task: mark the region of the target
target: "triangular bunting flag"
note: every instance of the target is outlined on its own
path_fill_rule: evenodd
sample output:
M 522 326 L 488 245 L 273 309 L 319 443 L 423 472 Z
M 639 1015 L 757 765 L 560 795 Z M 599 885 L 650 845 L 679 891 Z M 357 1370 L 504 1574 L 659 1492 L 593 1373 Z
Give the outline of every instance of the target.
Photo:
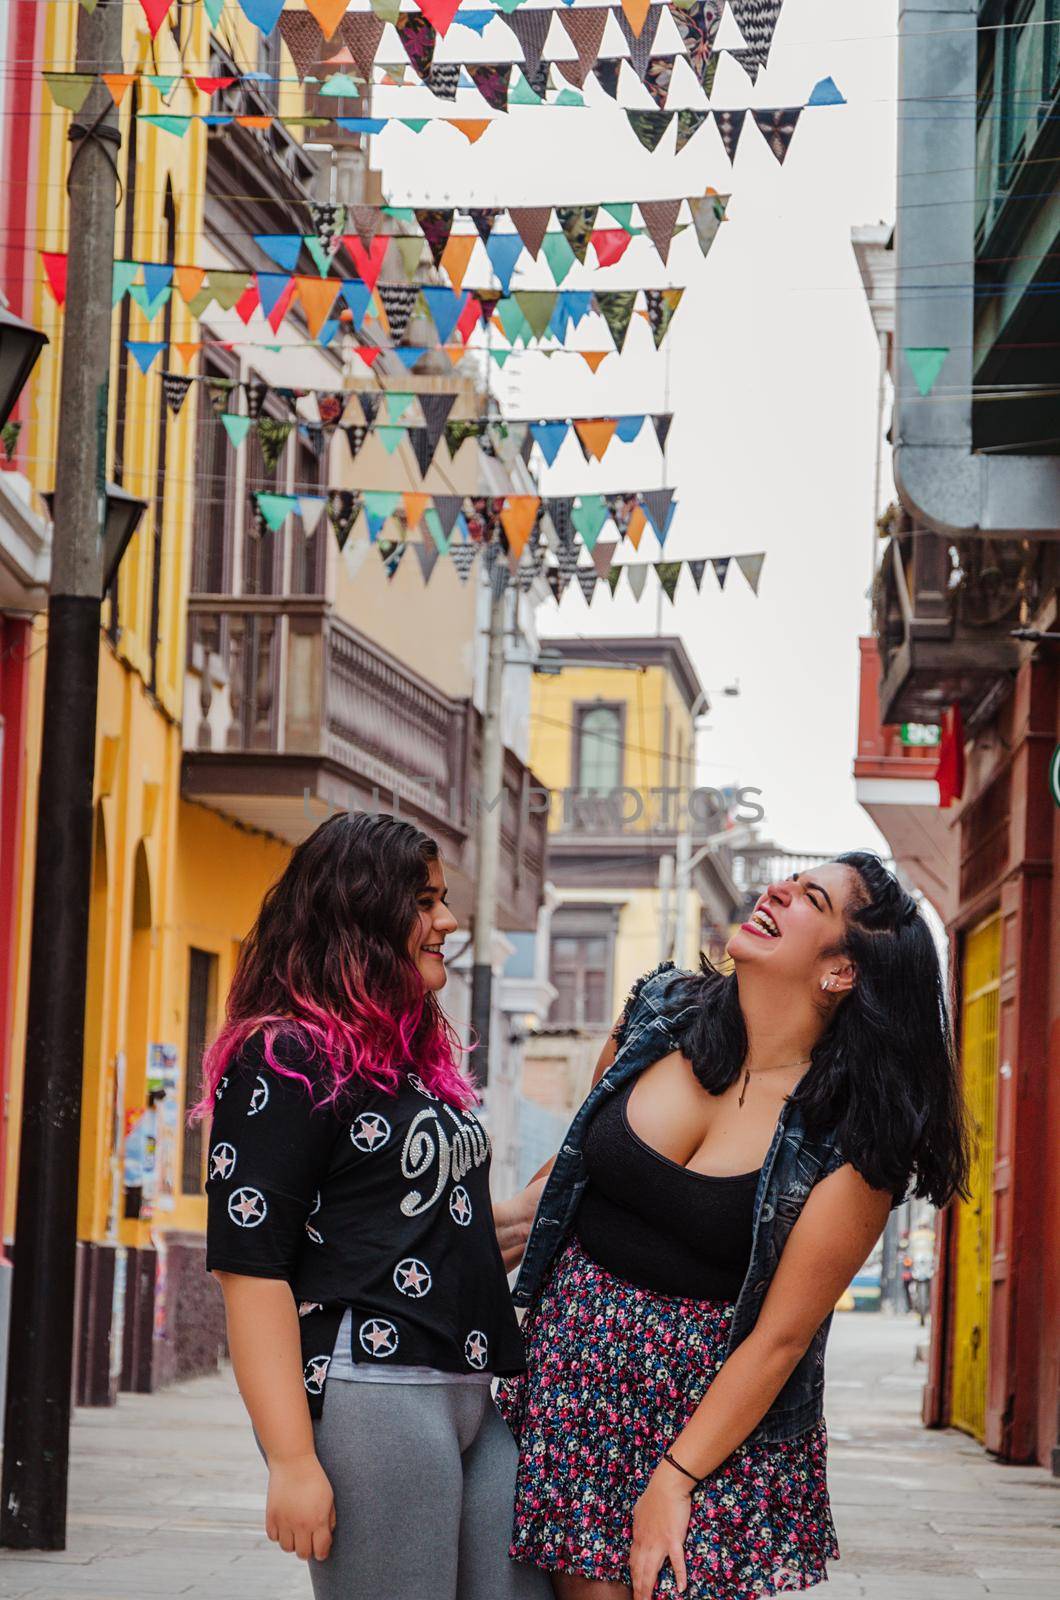
M 587 550 L 591 553 L 601 530 L 608 518 L 607 505 L 603 494 L 583 494 L 578 497 L 578 504 L 572 512 L 572 522 Z
M 491 108 L 503 112 L 507 111 L 512 63 L 479 63 L 466 63 L 465 68 L 476 88 Z
M 505 296 L 509 293 L 511 282 L 516 264 L 523 249 L 523 242 L 518 233 L 504 234 L 493 233 L 486 241 L 486 251 L 494 271 L 501 284 L 501 291 Z M 479 297 L 485 309 L 486 299 L 481 293 Z
M 593 567 L 578 566 L 574 574 L 583 595 L 586 605 L 591 605 L 597 581 L 597 573 Z
M 185 399 L 193 381 L 191 377 L 163 371 L 162 378 L 164 399 L 171 412 L 175 416 L 179 415 Z
M 291 55 L 299 81 L 303 81 L 313 70 L 323 53 L 323 35 L 320 27 L 311 15 L 305 11 L 283 10 L 279 19 L 280 34 Z
M 515 35 L 522 49 L 527 78 L 536 72 L 540 65 L 553 14 L 550 9 L 536 9 L 518 10 L 505 18 L 505 24 Z
M 606 580 L 613 561 L 614 554 L 618 547 L 617 541 L 610 540 L 597 542 L 592 552 L 592 559 L 595 570 L 599 577 Z
M 672 487 L 654 490 L 642 491 L 640 497 L 646 513 L 660 543 L 664 542 L 668 530 L 673 499 Z
M 509 216 L 523 244 L 534 259 L 538 256 L 544 239 L 551 213 L 551 208 L 546 206 L 538 207 L 519 207 L 509 208 Z
M 329 492 L 326 507 L 328 518 L 334 530 L 340 551 L 344 548 L 360 510 L 360 497 L 352 490 L 336 489 Z
M 740 555 L 735 557 L 737 565 L 745 577 L 753 593 L 757 596 L 760 575 L 764 559 L 764 553 L 755 553 L 747 555 Z
M 626 113 L 629 124 L 643 146 L 650 152 L 655 152 L 675 113 L 671 111 L 651 111 L 627 110 Z
M 350 255 L 359 278 L 372 290 L 376 287 L 386 253 L 392 236 L 381 235 L 373 239 L 367 248 L 358 237 L 346 234 L 343 241 Z
M 624 0 L 623 14 L 615 13 L 616 20 L 630 50 L 630 63 L 639 80 L 644 80 L 663 8 L 658 5 L 651 4 L 651 0 Z M 630 16 L 629 6 L 636 6 L 634 16 Z
M 258 418 L 256 426 L 264 463 L 268 471 L 272 471 L 276 466 L 294 427 L 293 422 L 262 415 Z
M 415 209 L 416 219 L 427 241 L 435 267 L 439 267 L 452 230 L 454 214 L 453 209 L 431 208 Z
M 641 215 L 650 237 L 663 263 L 667 264 L 669 249 L 681 203 L 678 199 L 640 202 Z
M 403 337 L 420 291 L 418 285 L 405 285 L 387 282 L 380 284 L 377 290 L 378 296 L 386 313 L 388 326 L 394 343 L 399 344 Z
M 518 562 L 536 522 L 541 503 L 537 495 L 509 495 L 505 500 L 500 519 L 510 550 Z
M 565 419 L 549 421 L 531 422 L 530 427 L 531 436 L 541 450 L 547 465 L 553 466 L 560 449 L 567 436 L 569 425 Z
M 484 245 L 488 244 L 495 223 L 503 208 L 469 208 L 468 214 L 471 218 Z
M 474 235 L 451 235 L 441 259 L 441 265 L 447 273 L 454 291 L 459 294 L 475 246 L 476 240 Z M 447 342 L 439 336 L 442 343 Z
M 722 558 L 711 558 L 711 563 L 713 567 L 720 591 L 724 589 L 728 569 L 731 557 L 724 557 Z
M 681 569 L 681 561 L 661 561 L 652 563 L 656 572 L 660 583 L 668 599 L 673 603 L 676 589 Z
M 165 342 L 139 341 L 127 340 L 126 347 L 134 357 L 142 373 L 146 374 L 159 353 L 165 348 Z
M 589 243 L 592 236 L 599 207 L 595 205 L 556 207 L 557 219 L 574 255 L 580 264 L 584 264 Z
M 672 413 L 664 413 L 660 414 L 653 414 L 652 419 L 660 449 L 665 450 L 667 438 L 672 422 Z
M 423 392 L 418 397 L 424 419 L 429 461 L 433 456 L 443 432 L 456 398 L 455 393 L 441 393 Z
M 432 574 L 439 557 L 439 551 L 434 541 L 430 543 L 420 542 L 415 543 L 413 547 L 420 566 L 422 580 L 425 586 L 429 583 Z
M 276 532 L 291 513 L 297 510 L 298 502 L 296 496 L 279 493 L 260 491 L 255 493 L 255 498 L 260 515 L 271 531 Z
M 450 545 L 449 552 L 461 581 L 466 583 L 478 552 L 478 545 L 470 543 Z
M 649 564 L 641 562 L 627 565 L 625 569 L 628 584 L 634 596 L 635 600 L 639 601 L 643 594 L 646 582 Z
M 436 42 L 436 29 L 420 11 L 401 12 L 395 22 L 399 37 L 410 63 L 421 79 L 425 79 L 432 61 Z
M 763 110 L 752 110 L 752 115 L 770 149 L 779 163 L 783 164 L 794 132 L 801 114 L 802 106 Z
M 463 502 L 463 496 L 455 494 L 434 494 L 433 501 L 443 536 L 447 541 L 452 534 L 456 519 L 460 512 Z
M 637 290 L 601 292 L 596 293 L 596 300 L 601 314 L 604 318 L 614 341 L 616 350 L 622 351 L 635 303 Z
M 352 459 L 356 459 L 368 435 L 368 428 L 361 424 L 344 424 L 341 429 L 347 439 Z
M 931 392 L 950 351 L 950 347 L 904 347 L 904 352 L 919 393 L 925 399 Z
M 715 110 L 714 115 L 717 128 L 730 163 L 734 162 L 738 143 L 746 115 L 746 109 L 727 109 L 725 110 Z
M 689 203 L 702 255 L 706 257 L 725 218 L 725 212 L 730 196 L 725 196 L 709 193 L 701 198 L 689 198 Z
M 584 84 L 589 71 L 597 61 L 605 27 L 610 13 L 610 7 L 583 7 L 560 11 L 559 19 L 568 35 L 577 55 L 576 67 L 570 62 L 556 62 L 557 66 L 568 80 L 580 89 Z
M 675 153 L 680 153 L 707 121 L 710 115 L 709 110 L 682 109 L 677 112 L 677 134 L 675 148 Z
M 697 593 L 701 592 L 702 579 L 704 575 L 706 563 L 705 559 L 689 559 L 687 564 L 694 582 Z
M 602 268 L 612 265 L 621 259 L 632 240 L 632 235 L 622 228 L 600 229 L 593 232 L 591 241 L 597 257 L 598 266 Z
M 602 460 L 618 425 L 615 418 L 586 419 L 575 420 L 574 428 L 588 455 L 598 460 Z

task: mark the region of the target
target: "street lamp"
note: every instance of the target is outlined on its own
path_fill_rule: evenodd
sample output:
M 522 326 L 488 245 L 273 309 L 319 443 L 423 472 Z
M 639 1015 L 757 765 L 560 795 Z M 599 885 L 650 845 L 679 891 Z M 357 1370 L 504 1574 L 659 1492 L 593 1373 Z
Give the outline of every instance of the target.
M 106 502 L 102 546 L 102 583 L 101 594 L 105 595 L 112 585 L 125 552 L 147 507 L 147 503 L 128 493 L 118 485 L 108 482 L 105 489 Z M 42 495 L 50 517 L 54 522 L 54 490 Z
M 11 313 L 0 304 L 0 428 L 6 423 L 30 374 L 43 348 L 49 341 L 45 334 Z

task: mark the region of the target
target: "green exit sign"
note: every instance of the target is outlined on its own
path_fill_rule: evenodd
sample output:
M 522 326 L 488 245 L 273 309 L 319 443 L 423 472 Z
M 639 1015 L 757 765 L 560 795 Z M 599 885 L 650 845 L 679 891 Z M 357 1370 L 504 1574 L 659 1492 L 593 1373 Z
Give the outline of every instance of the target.
M 906 746 L 927 747 L 937 746 L 940 742 L 940 730 L 939 725 L 912 723 L 902 723 L 900 727 L 900 739 L 902 744 Z

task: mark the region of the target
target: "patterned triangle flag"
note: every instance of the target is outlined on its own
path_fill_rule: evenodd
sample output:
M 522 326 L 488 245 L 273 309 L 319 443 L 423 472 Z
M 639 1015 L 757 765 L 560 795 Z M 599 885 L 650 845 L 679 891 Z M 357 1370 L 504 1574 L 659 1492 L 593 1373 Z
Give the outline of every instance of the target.
M 356 459 L 367 438 L 368 428 L 361 424 L 344 424 L 341 429 L 347 439 L 352 459 Z
M 191 377 L 163 371 L 162 375 L 163 393 L 166 404 L 175 417 L 179 414 L 193 381 Z
M 410 63 L 421 79 L 426 79 L 433 58 L 436 41 L 436 29 L 420 11 L 400 12 L 395 24 L 399 37 Z
M 626 113 L 629 124 L 643 146 L 650 152 L 654 152 L 674 117 L 675 113 L 671 111 L 649 111 L 627 110 Z
M 725 218 L 725 214 L 730 195 L 718 195 L 710 191 L 702 197 L 688 199 L 702 255 L 706 257 Z
M 277 465 L 294 426 L 293 422 L 264 415 L 258 417 L 256 427 L 262 454 L 267 470 L 272 471 Z
M 432 458 L 443 432 L 456 398 L 455 393 L 440 393 L 424 392 L 419 395 L 419 402 L 424 419 L 426 436 L 428 445 L 428 460 Z
M 435 494 L 433 498 L 435 511 L 438 517 L 442 534 L 447 539 L 451 537 L 456 520 L 461 510 L 463 502 L 463 496 L 456 494 Z
M 379 298 L 386 313 L 388 325 L 393 342 L 397 345 L 401 342 L 420 292 L 418 285 L 406 285 L 387 282 L 379 285 L 377 291 Z
M 454 214 L 453 209 L 431 208 L 415 209 L 416 219 L 427 241 L 435 267 L 439 267 L 452 230 Z
M 641 215 L 650 237 L 663 263 L 667 264 L 669 249 L 681 203 L 679 199 L 640 202 Z
M 678 561 L 660 561 L 653 564 L 661 585 L 669 600 L 673 603 L 682 563 Z
M 548 498 L 546 503 L 560 549 L 572 550 L 574 546 L 573 496 L 554 496 Z
M 466 63 L 465 68 L 475 87 L 491 108 L 503 112 L 507 112 L 512 63 L 475 63 Z
M 660 414 L 653 414 L 652 419 L 660 449 L 665 450 L 667 438 L 672 422 L 672 413 L 664 413 Z
M 713 567 L 720 591 L 724 589 L 727 573 L 731 558 L 729 557 L 724 557 L 720 558 L 711 558 L 711 563 Z
M 716 57 L 713 52 L 714 42 L 722 17 L 724 0 L 688 0 L 687 4 L 671 6 L 671 16 L 684 45 L 689 65 L 709 96 L 712 86 Z
M 686 563 L 690 571 L 697 593 L 701 592 L 702 579 L 704 575 L 706 563 L 705 559 L 691 559 Z
M 529 10 L 519 10 L 506 17 L 505 24 L 515 35 L 521 47 L 528 77 L 539 68 L 553 14 L 551 10 L 534 8 Z
M 614 341 L 616 350 L 622 351 L 633 312 L 637 290 L 624 291 L 597 292 L 596 299 L 601 314 L 604 318 Z
M 679 153 L 684 148 L 707 121 L 710 115 L 709 110 L 683 109 L 677 112 L 677 134 L 675 148 L 675 153 Z
M 753 593 L 757 596 L 760 575 L 764 559 L 764 553 L 755 553 L 746 555 L 740 555 L 735 557 L 737 565 L 745 577 Z
M 318 24 L 307 11 L 284 10 L 279 19 L 280 34 L 291 56 L 300 82 L 309 75 L 323 54 L 323 34 Z
M 766 142 L 779 164 L 783 164 L 802 110 L 801 106 L 762 110 L 752 110 L 752 115 Z
M 434 568 L 439 558 L 439 551 L 437 545 L 433 541 L 429 543 L 423 541 L 413 545 L 420 567 L 422 580 L 425 586 L 429 583 Z
M 663 8 L 648 1 L 639 16 L 632 19 L 626 10 L 620 15 L 616 13 L 616 20 L 630 50 L 630 64 L 640 80 L 644 80 Z
M 595 205 L 556 207 L 557 219 L 574 256 L 581 265 L 585 263 L 588 246 L 593 233 L 599 208 Z
M 547 206 L 538 207 L 519 207 L 509 208 L 510 218 L 523 244 L 533 258 L 536 259 L 540 251 L 551 215 L 551 208 Z
M 760 54 L 764 65 L 768 57 L 783 0 L 729 0 L 730 8 L 746 47 Z
M 559 18 L 575 49 L 577 58 L 576 65 L 568 62 L 556 62 L 557 66 L 576 88 L 582 88 L 589 71 L 597 61 L 605 27 L 610 13 L 609 6 L 583 7 L 560 11 Z
M 340 551 L 344 548 L 361 509 L 360 496 L 352 490 L 336 489 L 329 492 L 326 509 L 329 521 L 333 528 Z
M 673 488 L 664 488 L 641 492 L 641 500 L 648 517 L 660 543 L 664 542 L 669 523 L 673 499 Z
M 613 540 L 597 542 L 592 552 L 592 559 L 595 570 L 599 577 L 606 580 L 612 564 L 614 554 L 618 547 L 618 542 Z
M 597 574 L 594 568 L 578 566 L 574 575 L 582 592 L 586 605 L 591 605 L 597 581 Z
M 471 218 L 484 245 L 488 244 L 496 220 L 503 208 L 469 208 L 468 214 Z
M 370 11 L 346 11 L 340 21 L 339 30 L 344 44 L 349 53 L 358 76 L 368 85 L 372 80 L 372 68 L 385 25 L 383 19 Z
M 450 544 L 449 553 L 462 583 L 466 583 L 479 549 L 477 544 L 467 543 L 461 544 Z
M 609 58 L 596 61 L 593 71 L 597 81 L 603 90 L 613 99 L 617 101 L 623 58 Z M 555 63 L 563 71 L 570 64 L 564 63 Z
M 746 115 L 746 109 L 729 109 L 727 110 L 715 110 L 714 115 L 717 128 L 730 163 L 734 162 L 738 143 Z

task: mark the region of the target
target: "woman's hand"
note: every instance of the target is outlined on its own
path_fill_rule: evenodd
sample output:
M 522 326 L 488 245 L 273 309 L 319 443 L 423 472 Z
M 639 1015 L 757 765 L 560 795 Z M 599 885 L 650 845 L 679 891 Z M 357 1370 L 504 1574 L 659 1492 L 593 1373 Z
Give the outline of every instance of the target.
M 495 1228 L 506 1271 L 511 1272 L 521 1261 L 540 1197 L 547 1180 L 547 1175 L 534 1180 L 511 1199 L 496 1203 L 493 1208 Z
M 630 1554 L 630 1567 L 633 1584 L 633 1600 L 651 1600 L 659 1573 L 666 1559 L 670 1559 L 679 1592 L 683 1593 L 687 1585 L 684 1546 L 691 1514 L 691 1482 L 666 1462 L 660 1462 L 645 1491 L 635 1505 L 633 1519 L 633 1541 Z
M 329 1555 L 336 1520 L 332 1487 L 315 1453 L 294 1458 L 270 1461 L 265 1527 L 268 1538 L 278 1543 L 283 1550 L 305 1560 L 311 1557 L 321 1561 Z

